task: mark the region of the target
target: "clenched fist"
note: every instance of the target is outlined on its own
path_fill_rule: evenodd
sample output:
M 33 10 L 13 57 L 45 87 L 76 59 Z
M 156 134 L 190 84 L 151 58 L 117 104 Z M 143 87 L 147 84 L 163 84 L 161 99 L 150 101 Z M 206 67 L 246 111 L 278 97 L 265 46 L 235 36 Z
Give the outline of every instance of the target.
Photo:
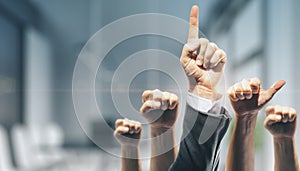
M 278 81 L 271 86 L 268 90 L 264 90 L 261 86 L 260 80 L 257 78 L 252 78 L 250 79 L 245 79 L 229 88 L 228 93 L 232 106 L 238 116 L 246 115 L 248 114 L 252 114 L 256 115 L 261 108 L 269 101 L 271 100 L 275 93 L 283 87 L 285 83 L 285 81 L 281 80 Z
M 293 138 L 294 134 L 295 134 L 297 119 L 297 114 L 295 109 L 289 107 L 277 106 L 279 105 L 275 106 L 270 106 L 266 108 L 266 115 L 267 117 L 264 123 L 265 128 L 272 134 L 274 138 Z
M 157 89 L 155 90 L 147 90 L 143 92 L 142 99 L 143 103 L 140 109 L 140 111 L 142 115 L 148 122 L 153 128 L 167 128 L 167 129 L 172 127 L 176 121 L 178 114 L 178 97 L 174 94 L 167 92 L 163 92 Z
M 210 42 L 204 38 L 199 39 L 198 32 L 198 6 L 193 6 L 190 13 L 190 24 L 188 40 L 187 44 L 184 45 L 180 59 L 181 64 L 185 71 L 190 83 L 190 92 L 194 93 L 208 99 L 215 99 L 219 97 L 215 89 L 215 88 L 221 77 L 226 60 L 226 55 L 224 51 L 218 48 L 216 44 Z
M 134 147 L 138 146 L 141 135 L 142 129 L 142 127 L 140 123 L 136 121 L 125 119 L 117 119 L 115 123 L 115 128 L 114 135 L 118 142 L 123 146 L 130 146 Z

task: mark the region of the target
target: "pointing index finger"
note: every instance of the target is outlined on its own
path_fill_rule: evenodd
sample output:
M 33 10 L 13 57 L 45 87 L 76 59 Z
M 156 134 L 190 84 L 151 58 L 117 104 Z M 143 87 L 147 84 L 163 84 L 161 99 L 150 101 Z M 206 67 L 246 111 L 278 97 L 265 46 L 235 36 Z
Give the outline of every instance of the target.
M 198 39 L 198 30 L 199 26 L 198 19 L 198 15 L 199 11 L 198 6 L 194 5 L 191 9 L 190 14 L 190 24 L 189 29 L 188 42 L 190 42 L 196 39 Z

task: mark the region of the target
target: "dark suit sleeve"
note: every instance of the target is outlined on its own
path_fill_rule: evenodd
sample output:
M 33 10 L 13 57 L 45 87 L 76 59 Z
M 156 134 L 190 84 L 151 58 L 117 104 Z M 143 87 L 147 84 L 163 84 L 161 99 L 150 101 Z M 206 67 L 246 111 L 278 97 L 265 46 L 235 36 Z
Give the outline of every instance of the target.
M 182 141 L 181 141 L 178 155 L 176 159 L 168 171 L 214 171 L 218 170 L 219 162 L 219 152 L 220 144 L 228 128 L 231 118 L 223 107 L 218 114 L 212 114 L 210 110 L 208 113 L 201 113 L 195 110 L 187 104 L 183 127 Z

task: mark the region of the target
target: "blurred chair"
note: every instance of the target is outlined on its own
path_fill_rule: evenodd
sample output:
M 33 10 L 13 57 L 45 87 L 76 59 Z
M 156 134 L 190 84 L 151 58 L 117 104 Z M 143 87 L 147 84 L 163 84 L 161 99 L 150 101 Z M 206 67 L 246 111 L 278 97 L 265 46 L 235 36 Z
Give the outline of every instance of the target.
M 62 149 L 63 139 L 63 135 L 62 131 L 59 126 L 53 123 L 46 123 L 48 124 L 34 125 L 29 126 L 19 125 L 14 125 L 12 132 L 13 145 L 16 158 L 16 163 L 18 167 L 23 169 L 30 170 L 47 170 L 47 168 L 51 168 L 56 166 L 63 162 L 64 157 L 64 153 Z
M 7 130 L 6 132 L 5 128 L 0 125 L 0 171 L 10 171 L 14 170 L 13 167 L 12 160 L 10 152 L 10 148 L 9 144 Z
M 81 170 L 90 171 L 94 171 L 104 169 L 98 164 L 102 162 L 101 150 L 79 149 L 72 149 L 66 150 L 62 148 L 64 137 L 62 129 L 58 125 L 54 123 L 49 123 L 45 124 L 39 124 L 27 126 L 23 125 L 15 125 L 12 131 L 13 145 L 16 158 L 16 162 L 17 166 L 23 170 L 30 171 L 83 171 Z
M 32 125 L 28 126 L 32 139 L 33 140 L 32 143 L 36 146 L 51 148 L 58 148 L 62 146 L 63 145 L 64 137 L 62 129 L 57 124 L 53 123 L 49 123 L 45 124 L 37 125 Z
M 15 157 L 16 164 L 18 168 L 23 168 L 28 169 L 28 170 L 33 168 L 32 163 L 34 163 L 35 158 L 34 151 L 32 151 L 32 146 L 30 142 L 30 139 L 28 129 L 27 130 L 26 126 L 20 125 L 15 125 L 12 130 L 12 141 Z
M 43 167 L 57 167 L 60 165 L 65 163 L 67 159 L 67 155 L 63 148 L 62 148 L 64 140 L 64 137 L 62 129 L 57 124 L 53 123 L 46 123 L 48 124 L 34 125 L 30 125 L 29 128 L 30 136 L 32 139 L 31 143 L 34 148 L 35 152 L 36 158 L 40 163 L 42 168 Z

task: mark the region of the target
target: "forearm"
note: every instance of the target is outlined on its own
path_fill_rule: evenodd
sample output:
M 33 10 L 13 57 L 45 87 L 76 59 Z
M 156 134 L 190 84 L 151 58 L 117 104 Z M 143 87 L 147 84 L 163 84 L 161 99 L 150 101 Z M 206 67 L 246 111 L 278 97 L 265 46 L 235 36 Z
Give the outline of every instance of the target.
M 139 149 L 138 147 L 128 146 L 122 146 L 122 171 L 142 171 L 141 166 L 139 159 Z
M 248 171 L 253 171 L 254 169 L 254 133 L 257 116 L 258 115 L 252 115 L 248 116 L 247 115 L 243 116 L 236 117 L 236 121 L 233 130 L 230 142 L 227 159 L 227 163 L 226 170 L 231 171 L 241 171 L 239 170 Z
M 167 171 L 175 159 L 177 155 L 177 149 L 175 146 L 175 141 L 174 132 L 173 128 L 169 129 L 170 130 L 165 129 L 151 128 L 151 152 L 150 171 Z M 161 154 L 159 154 L 163 152 L 166 151 L 165 153 Z
M 297 171 L 299 170 L 299 166 L 298 161 L 297 154 L 295 146 L 295 142 L 293 138 L 274 138 L 274 144 L 275 162 L 275 171 L 283 171 L 281 170 L 290 171 Z

